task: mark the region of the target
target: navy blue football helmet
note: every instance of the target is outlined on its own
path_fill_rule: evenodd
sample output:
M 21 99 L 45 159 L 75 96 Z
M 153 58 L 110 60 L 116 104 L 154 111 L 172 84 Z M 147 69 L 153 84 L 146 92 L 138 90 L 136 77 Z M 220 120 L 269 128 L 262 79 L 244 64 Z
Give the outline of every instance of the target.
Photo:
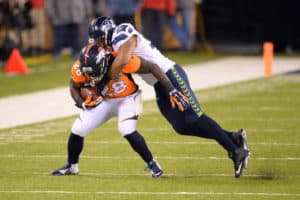
M 105 51 L 97 45 L 91 44 L 89 44 L 83 48 L 80 54 L 80 68 L 82 73 L 91 76 L 92 79 L 97 82 L 101 81 L 107 73 L 109 66 L 110 68 L 111 63 L 108 63 L 108 59 L 106 55 L 105 56 Z
M 111 41 L 112 33 L 114 29 L 116 26 L 114 22 L 111 18 L 107 17 L 99 17 L 95 19 L 91 21 L 91 22 L 88 29 L 88 33 L 89 37 L 95 40 L 95 41 L 99 40 L 108 46 L 111 46 Z

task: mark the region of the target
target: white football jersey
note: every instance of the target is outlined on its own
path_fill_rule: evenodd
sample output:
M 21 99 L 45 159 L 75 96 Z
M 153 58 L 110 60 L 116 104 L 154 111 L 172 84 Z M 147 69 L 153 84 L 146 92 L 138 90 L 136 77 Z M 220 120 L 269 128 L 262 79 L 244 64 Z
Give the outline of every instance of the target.
M 134 50 L 134 54 L 151 62 L 156 64 L 166 73 L 171 67 L 175 65 L 175 62 L 172 61 L 163 55 L 156 47 L 152 45 L 150 41 L 147 39 L 134 28 L 131 24 L 127 23 L 122 23 L 116 27 L 112 35 L 112 46 L 114 51 L 118 51 L 120 47 L 121 46 L 130 38 L 135 35 L 136 37 L 137 35 L 137 46 Z M 140 74 L 142 77 L 148 84 L 152 85 L 157 82 L 156 78 L 151 74 Z

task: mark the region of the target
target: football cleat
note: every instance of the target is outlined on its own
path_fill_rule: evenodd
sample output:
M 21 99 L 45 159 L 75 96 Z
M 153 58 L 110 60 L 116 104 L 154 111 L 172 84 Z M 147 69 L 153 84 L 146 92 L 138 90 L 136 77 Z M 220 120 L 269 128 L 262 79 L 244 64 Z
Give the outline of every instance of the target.
M 78 175 L 79 169 L 78 171 L 78 167 L 74 167 L 70 164 L 68 164 L 64 166 L 51 172 L 50 175 L 56 176 L 69 175 Z
M 242 175 L 245 169 L 248 162 L 249 156 L 250 158 L 250 154 L 249 150 L 243 149 L 244 148 L 239 148 L 233 152 L 230 153 L 229 156 L 233 161 L 234 165 L 235 177 L 238 178 Z
M 233 140 L 239 148 L 242 148 L 249 151 L 249 155 L 247 159 L 245 161 L 244 166 L 246 170 L 248 164 L 248 160 L 249 160 L 251 154 L 247 141 L 247 134 L 246 130 L 242 129 L 241 129 L 237 131 L 232 134 Z
M 233 140 L 238 147 L 241 148 L 245 149 L 246 150 L 250 150 L 247 142 L 247 134 L 246 130 L 242 129 L 241 129 L 237 131 L 232 133 Z
M 150 169 L 153 178 L 158 178 L 162 176 L 163 174 L 163 172 L 160 166 L 157 161 L 156 162 L 153 158 L 153 160 L 148 163 L 147 162 L 147 166 L 146 168 Z

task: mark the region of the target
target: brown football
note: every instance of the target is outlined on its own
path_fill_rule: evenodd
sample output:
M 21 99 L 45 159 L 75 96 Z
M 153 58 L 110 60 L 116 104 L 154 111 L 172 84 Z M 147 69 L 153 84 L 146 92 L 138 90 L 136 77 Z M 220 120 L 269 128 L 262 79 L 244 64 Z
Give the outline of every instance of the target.
M 81 97 L 85 100 L 88 96 L 92 96 L 92 100 L 96 100 L 99 96 L 95 87 L 83 87 L 80 89 Z

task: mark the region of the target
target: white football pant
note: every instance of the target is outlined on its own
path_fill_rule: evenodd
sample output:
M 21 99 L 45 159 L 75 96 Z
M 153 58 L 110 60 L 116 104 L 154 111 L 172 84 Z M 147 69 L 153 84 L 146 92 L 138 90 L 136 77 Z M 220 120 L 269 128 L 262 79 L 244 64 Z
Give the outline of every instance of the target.
M 71 131 L 75 134 L 84 137 L 88 134 L 94 129 L 101 125 L 111 118 L 117 116 L 118 120 L 118 129 L 122 136 L 125 136 L 135 131 L 136 129 L 136 125 L 137 121 L 134 117 L 139 115 L 141 112 L 142 103 L 141 94 L 140 90 L 135 93 L 126 97 L 120 98 L 110 99 L 106 99 L 96 107 L 92 109 L 88 110 L 82 110 L 80 114 L 73 124 Z

